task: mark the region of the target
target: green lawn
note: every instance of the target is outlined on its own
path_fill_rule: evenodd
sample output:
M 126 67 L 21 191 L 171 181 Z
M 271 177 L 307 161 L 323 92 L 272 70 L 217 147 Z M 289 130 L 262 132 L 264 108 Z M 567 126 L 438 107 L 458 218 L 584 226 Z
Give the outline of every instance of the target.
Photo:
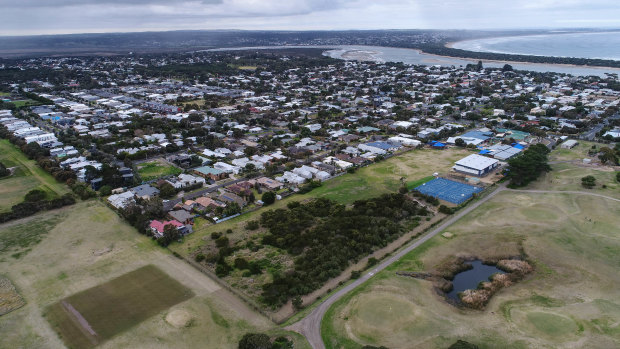
M 25 106 L 34 106 L 41 105 L 41 103 L 37 101 L 29 99 L 25 100 L 20 100 L 12 101 L 11 103 L 15 105 L 15 107 L 19 108 Z
M 38 166 L 35 161 L 29 159 L 15 146 L 7 140 L 0 140 L 0 161 L 8 168 L 13 167 L 17 167 L 13 175 L 0 179 L 0 211 L 7 211 L 14 205 L 23 201 L 24 194 L 33 189 L 40 189 L 46 192 L 49 198 L 57 197 L 69 192 L 68 188 L 64 185 L 56 181 L 53 177 Z
M 72 348 L 90 348 L 136 325 L 146 319 L 176 304 L 193 297 L 193 293 L 188 289 L 153 265 L 149 265 L 126 274 L 103 284 L 73 295 L 51 306 L 48 315 L 49 321 L 58 332 L 67 345 Z
M 166 164 L 161 161 L 156 160 L 150 162 L 142 163 L 138 165 L 138 172 L 140 176 L 143 181 L 148 181 L 170 175 L 177 175 L 183 172 L 182 170 L 172 165 Z

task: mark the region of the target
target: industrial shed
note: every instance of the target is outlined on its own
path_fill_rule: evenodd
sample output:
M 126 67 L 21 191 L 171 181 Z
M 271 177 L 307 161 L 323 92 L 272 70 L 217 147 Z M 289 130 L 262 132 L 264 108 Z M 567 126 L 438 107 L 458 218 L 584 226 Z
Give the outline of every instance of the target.
M 475 154 L 472 154 L 462 159 L 457 161 L 453 167 L 454 171 L 463 173 L 480 177 L 485 176 L 499 166 L 499 160 L 493 159 L 483 156 Z

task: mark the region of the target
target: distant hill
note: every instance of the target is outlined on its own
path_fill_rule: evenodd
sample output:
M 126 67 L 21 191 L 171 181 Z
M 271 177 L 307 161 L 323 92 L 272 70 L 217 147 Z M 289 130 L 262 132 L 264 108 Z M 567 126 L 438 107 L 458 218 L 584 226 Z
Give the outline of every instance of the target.
M 183 31 L 82 34 L 0 37 L 0 57 L 9 58 L 38 56 L 93 55 L 111 55 L 133 53 L 149 53 L 216 48 L 254 46 L 305 45 L 373 45 L 403 47 L 414 47 L 427 44 L 439 44 L 452 41 L 493 36 L 535 34 L 543 31 L 503 31 L 425 30 L 375 30 L 353 31 L 242 31 L 236 30 L 212 31 Z

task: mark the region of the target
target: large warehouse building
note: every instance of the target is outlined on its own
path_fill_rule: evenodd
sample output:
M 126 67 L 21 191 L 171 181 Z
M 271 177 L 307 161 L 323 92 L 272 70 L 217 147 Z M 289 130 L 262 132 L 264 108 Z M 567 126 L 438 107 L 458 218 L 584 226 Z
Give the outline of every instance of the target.
M 462 159 L 457 161 L 453 167 L 453 170 L 463 173 L 480 177 L 485 176 L 499 166 L 499 162 L 498 160 L 475 154 L 472 154 Z

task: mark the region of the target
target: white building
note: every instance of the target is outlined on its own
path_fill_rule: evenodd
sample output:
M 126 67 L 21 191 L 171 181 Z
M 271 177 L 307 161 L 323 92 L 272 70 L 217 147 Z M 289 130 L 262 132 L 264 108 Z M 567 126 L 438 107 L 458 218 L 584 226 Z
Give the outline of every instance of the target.
M 493 159 L 476 154 L 472 154 L 462 159 L 457 161 L 453 167 L 454 171 L 481 177 L 486 175 L 499 166 L 499 160 Z
M 119 194 L 110 195 L 107 200 L 110 205 L 117 209 L 123 209 L 127 207 L 129 205 L 135 202 L 133 193 L 129 191 L 126 191 L 126 192 Z
M 570 149 L 574 147 L 579 144 L 578 141 L 574 140 L 566 140 L 566 141 L 562 143 L 560 147 L 563 149 Z
M 36 142 L 38 143 L 42 142 L 57 141 L 57 140 L 56 136 L 52 133 L 43 133 L 43 134 L 28 136 L 23 139 L 28 143 Z
M 398 136 L 395 136 L 388 139 L 389 142 L 394 143 L 403 144 L 401 145 L 412 147 L 416 147 L 422 143 L 418 140 L 415 140 L 415 139 Z

